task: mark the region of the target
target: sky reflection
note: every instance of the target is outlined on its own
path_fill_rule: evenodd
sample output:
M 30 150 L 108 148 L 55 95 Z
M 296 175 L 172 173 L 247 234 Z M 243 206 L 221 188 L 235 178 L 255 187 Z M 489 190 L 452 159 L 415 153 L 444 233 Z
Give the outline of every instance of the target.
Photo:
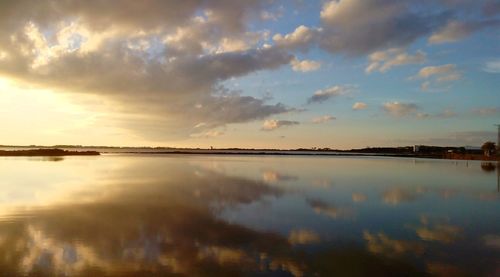
M 199 276 L 269 275 L 284 276 L 330 276 L 334 274 L 362 276 L 368 274 L 384 276 L 390 273 L 430 274 L 466 273 L 478 275 L 496 275 L 499 271 L 500 223 L 497 219 L 500 206 L 496 175 L 484 170 L 482 163 L 382 158 L 361 158 L 184 156 L 141 156 L 111 155 L 96 158 L 70 157 L 56 163 L 28 159 L 12 158 L 0 160 L 0 209 L 0 270 L 9 275 L 39 274 L 44 275 L 108 275 L 147 274 Z

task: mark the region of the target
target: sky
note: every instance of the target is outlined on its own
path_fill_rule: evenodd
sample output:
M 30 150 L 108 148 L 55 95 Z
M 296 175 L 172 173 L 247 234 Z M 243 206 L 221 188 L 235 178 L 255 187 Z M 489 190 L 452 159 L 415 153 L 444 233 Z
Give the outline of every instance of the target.
M 245 0 L 120 0 L 57 1 L 53 0 L 1 0 L 0 5 L 0 145 L 54 145 L 58 144 L 130 146 L 281 148 L 313 147 L 343 149 L 373 146 L 433 145 L 477 146 L 488 140 L 496 140 L 496 124 L 500 124 L 500 0 Z

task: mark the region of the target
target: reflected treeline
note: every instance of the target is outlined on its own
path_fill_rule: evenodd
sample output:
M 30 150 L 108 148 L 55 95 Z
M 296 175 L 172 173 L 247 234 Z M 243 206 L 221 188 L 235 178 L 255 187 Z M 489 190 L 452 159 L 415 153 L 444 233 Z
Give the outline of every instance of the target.
M 496 170 L 497 166 L 495 163 L 489 162 L 482 162 L 481 165 L 481 169 L 486 172 L 494 172 Z
M 6 276 L 29 275 L 55 276 L 62 275 L 99 275 L 122 276 L 128 275 L 195 276 L 229 276 L 252 275 L 301 276 L 331 276 L 335 274 L 355 276 L 401 274 L 408 276 L 421 274 L 412 265 L 390 257 L 381 257 L 356 246 L 328 249 L 312 253 L 296 248 L 296 241 L 319 243 L 319 238 L 313 240 L 302 232 L 288 237 L 273 233 L 258 231 L 216 218 L 217 210 L 223 207 L 252 203 L 266 197 L 280 197 L 284 192 L 263 182 L 227 176 L 211 171 L 196 169 L 192 171 L 173 164 L 167 167 L 158 167 L 148 165 L 136 165 L 135 171 L 125 171 L 114 177 L 106 193 L 97 192 L 92 202 L 60 205 L 34 211 L 27 216 L 0 223 L 0 271 Z M 317 201 L 310 204 L 314 207 L 330 214 L 335 209 Z M 146 178 L 151 173 L 157 174 L 154 180 Z
M 495 162 L 497 163 L 489 162 L 482 162 L 481 164 L 481 168 L 484 172 L 491 173 L 495 172 L 496 170 L 497 176 L 497 192 L 500 192 L 500 161 Z
M 57 162 L 64 161 L 64 157 L 58 156 L 45 156 L 41 157 L 29 157 L 27 158 L 31 161 L 38 161 L 53 162 Z

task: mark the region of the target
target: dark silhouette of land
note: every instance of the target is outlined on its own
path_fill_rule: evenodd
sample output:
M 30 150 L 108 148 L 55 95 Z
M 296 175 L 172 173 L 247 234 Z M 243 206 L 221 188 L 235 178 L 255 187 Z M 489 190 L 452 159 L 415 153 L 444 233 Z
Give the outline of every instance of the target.
M 43 157 L 50 156 L 91 156 L 100 155 L 100 153 L 96 151 L 71 151 L 59 149 L 30 149 L 26 150 L 16 150 L 10 151 L 0 150 L 0 156 L 45 156 Z
M 463 147 L 441 146 L 428 146 L 424 145 L 414 146 L 392 147 L 370 147 L 355 149 L 344 150 L 328 148 L 319 148 L 275 149 L 270 148 L 266 149 L 242 148 L 184 148 L 162 147 L 123 147 L 101 146 L 64 145 L 50 146 L 5 146 L 0 145 L 3 149 L 15 148 L 15 150 L 0 150 L 0 156 L 58 156 L 99 155 L 103 153 L 146 154 L 159 155 L 164 154 L 223 155 L 301 155 L 305 156 L 309 155 L 316 156 L 372 156 L 397 157 L 444 159 L 467 160 L 500 161 L 500 155 L 497 154 L 485 155 L 481 149 L 467 149 Z

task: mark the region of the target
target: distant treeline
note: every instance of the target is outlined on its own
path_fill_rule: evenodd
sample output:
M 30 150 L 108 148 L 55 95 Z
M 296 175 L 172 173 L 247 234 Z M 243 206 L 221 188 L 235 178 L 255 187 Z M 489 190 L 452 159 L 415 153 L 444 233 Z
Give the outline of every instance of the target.
M 100 153 L 96 151 L 70 151 L 59 149 L 30 149 L 28 150 L 16 150 L 10 151 L 0 150 L 0 156 L 83 156 L 100 155 Z

